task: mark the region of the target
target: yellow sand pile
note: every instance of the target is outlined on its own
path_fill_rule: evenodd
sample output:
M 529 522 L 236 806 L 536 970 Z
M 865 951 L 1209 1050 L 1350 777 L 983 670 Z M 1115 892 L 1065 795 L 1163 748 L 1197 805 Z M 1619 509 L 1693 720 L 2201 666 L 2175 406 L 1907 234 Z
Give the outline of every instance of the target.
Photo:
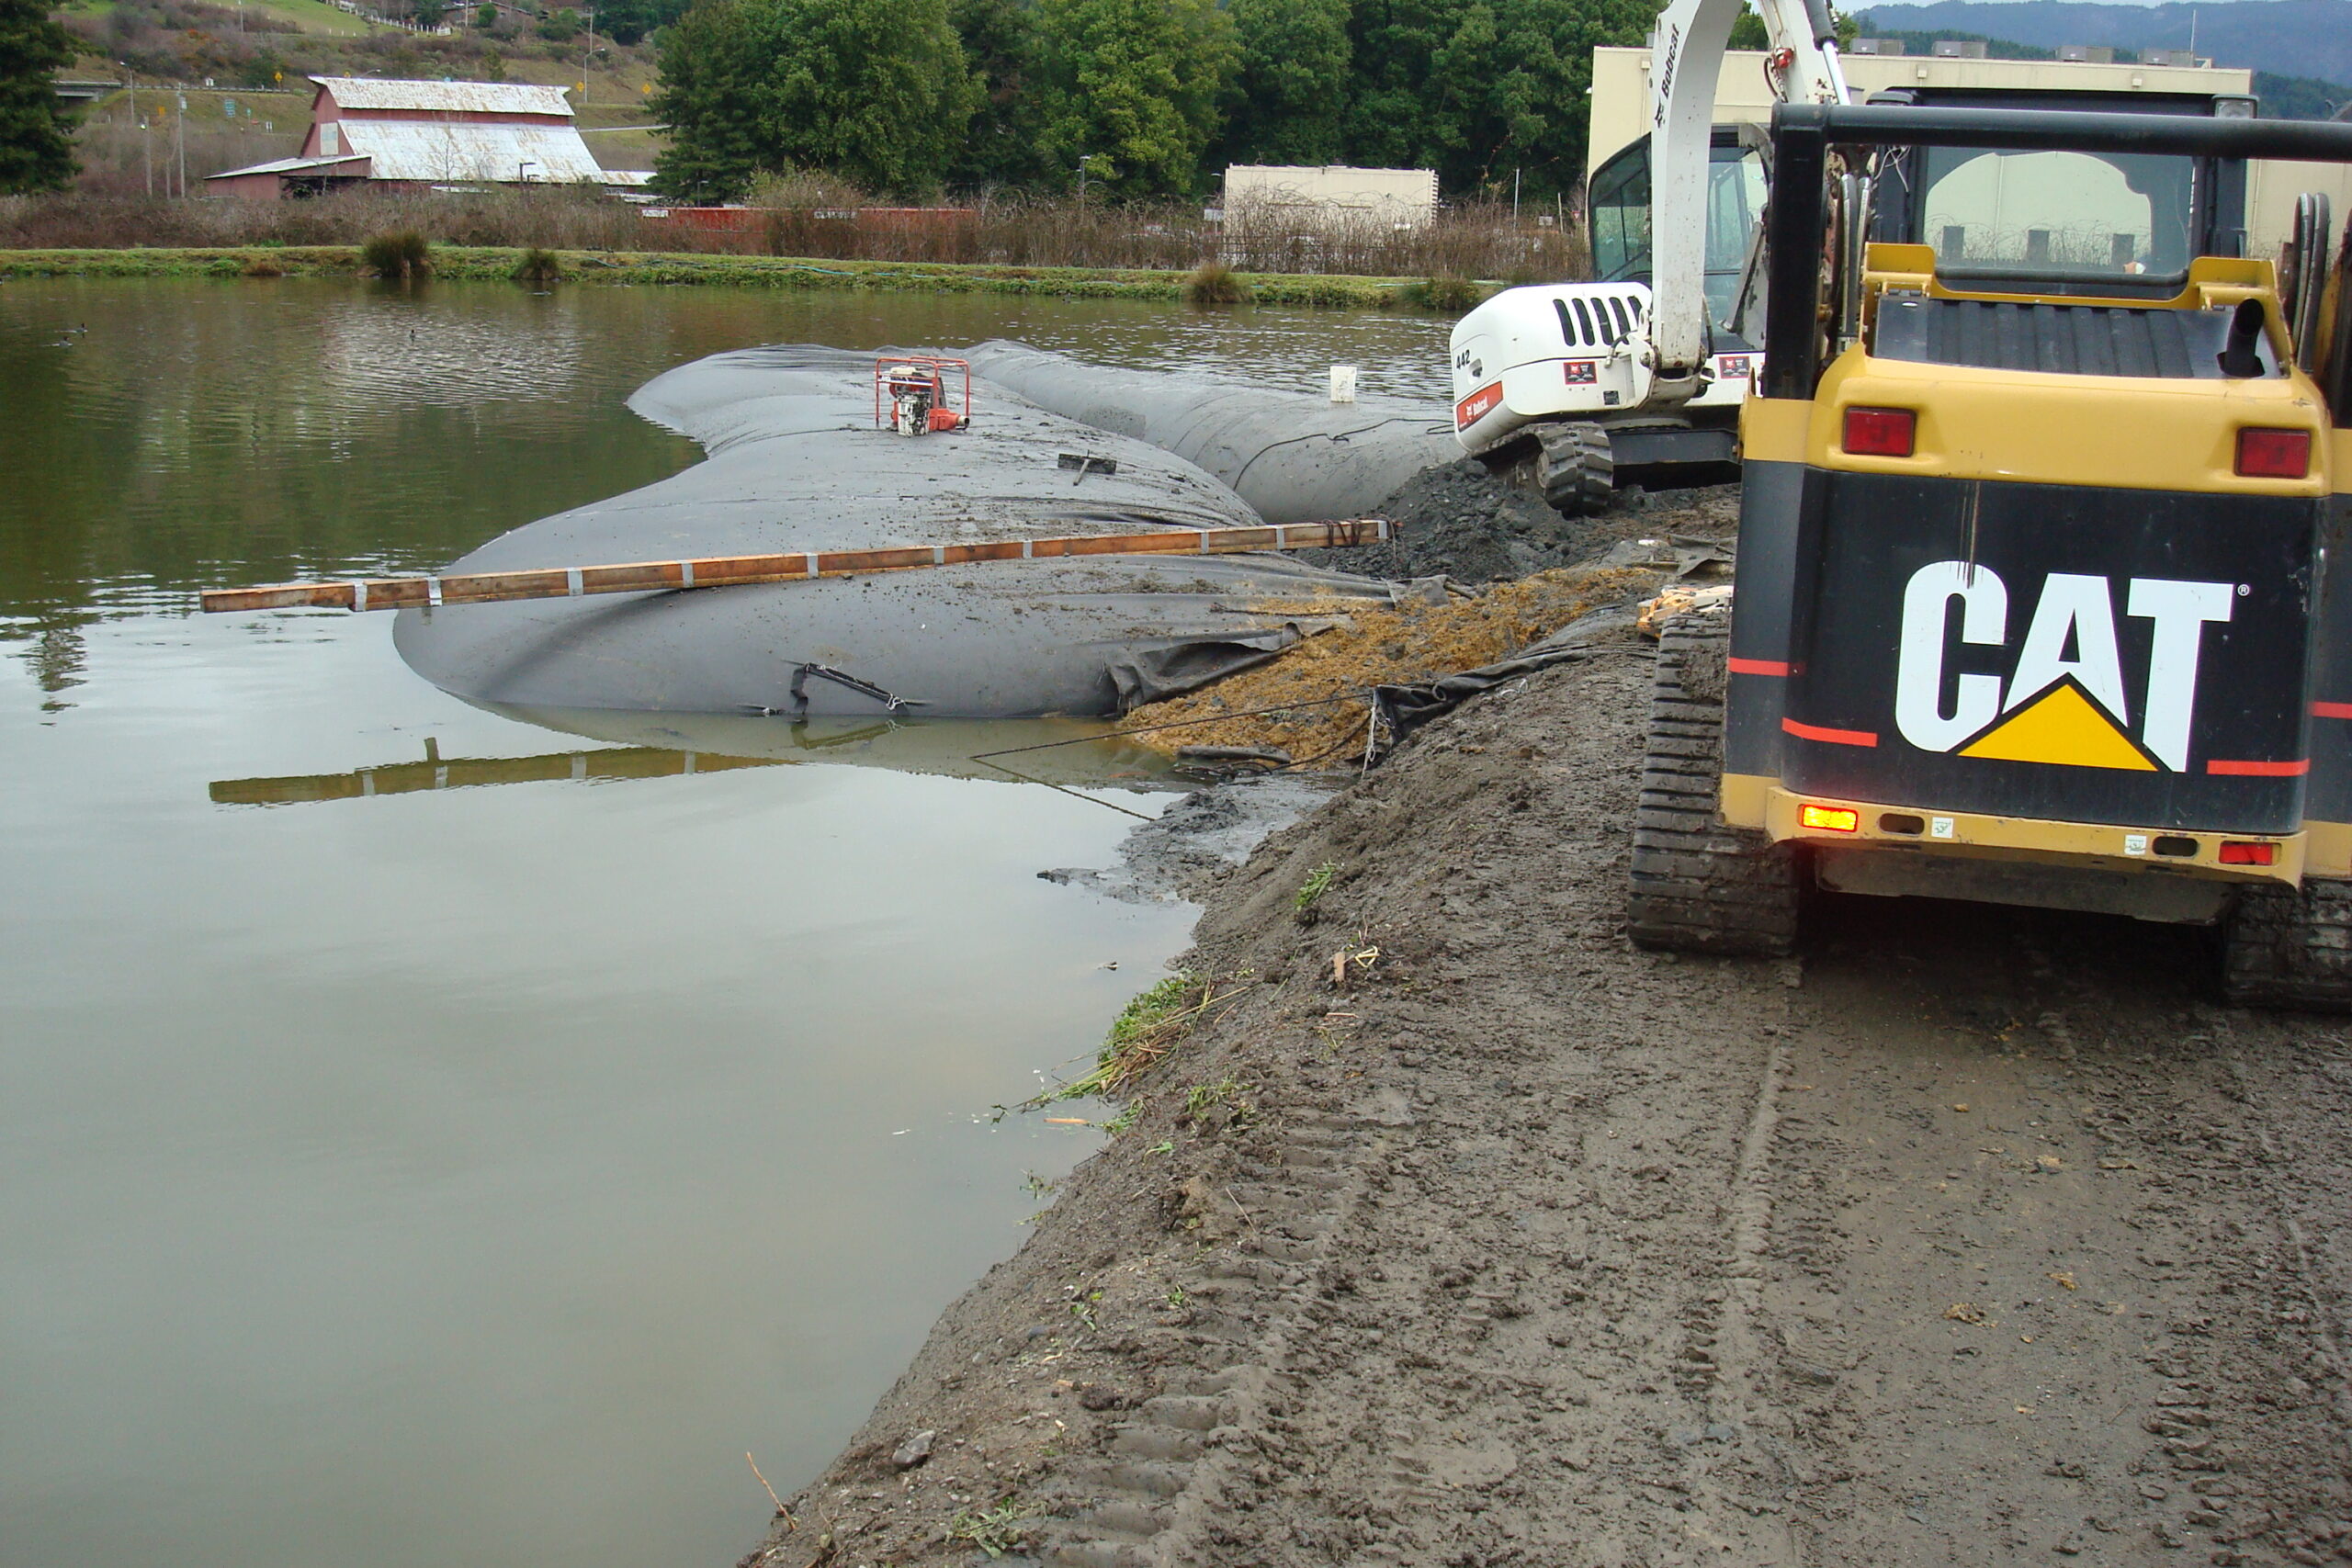
M 1351 611 L 1352 629 L 1339 626 L 1306 639 L 1274 660 L 1190 694 L 1135 709 L 1122 727 L 1142 744 L 1168 755 L 1185 746 L 1276 748 L 1286 751 L 1297 765 L 1333 765 L 1363 751 L 1368 715 L 1365 700 L 1321 701 L 1381 684 L 1408 684 L 1498 661 L 1586 613 L 1654 592 L 1665 574 L 1647 568 L 1565 568 L 1493 585 L 1475 598 L 1389 610 Z

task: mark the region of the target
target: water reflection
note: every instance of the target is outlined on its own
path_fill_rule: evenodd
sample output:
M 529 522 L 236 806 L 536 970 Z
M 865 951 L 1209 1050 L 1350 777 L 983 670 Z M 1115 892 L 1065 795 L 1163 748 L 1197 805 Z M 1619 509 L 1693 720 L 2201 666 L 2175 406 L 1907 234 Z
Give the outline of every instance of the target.
M 335 311 L 326 319 L 318 361 L 325 388 L 338 399 L 400 411 L 432 405 L 464 407 L 500 399 L 540 400 L 571 393 L 582 379 L 582 321 L 576 313 L 554 308 L 526 308 L 492 315 L 454 310 L 435 299 L 429 289 L 379 294 L 368 301 L 368 308 Z
M 609 711 L 492 707 L 488 710 L 548 728 L 622 741 L 657 738 L 663 742 L 518 756 L 443 757 L 436 739 L 427 738 L 422 760 L 376 764 L 341 773 L 214 780 L 209 786 L 209 800 L 218 805 L 274 806 L 372 798 L 421 792 L 557 782 L 593 784 L 691 776 L 817 761 L 956 777 L 1143 790 L 1166 789 L 1173 776 L 1160 756 L 1080 721 L 802 720 L 723 716 L 637 715 Z M 1001 764 L 985 752 L 1022 751 L 1018 769 Z

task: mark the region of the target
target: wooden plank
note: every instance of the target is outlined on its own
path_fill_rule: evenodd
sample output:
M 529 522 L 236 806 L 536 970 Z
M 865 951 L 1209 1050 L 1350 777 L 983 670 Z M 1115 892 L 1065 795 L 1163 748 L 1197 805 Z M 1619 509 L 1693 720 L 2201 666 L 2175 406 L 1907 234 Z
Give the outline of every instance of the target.
M 1168 531 L 1122 536 L 1081 536 L 832 552 L 800 552 L 444 576 L 298 583 L 203 591 L 201 609 L 217 613 L 296 607 L 322 607 L 358 611 L 582 596 L 590 594 L 679 591 L 791 581 L 991 561 L 1133 554 L 1217 554 L 1341 547 L 1382 542 L 1391 537 L 1391 524 L 1376 518 L 1241 528 Z

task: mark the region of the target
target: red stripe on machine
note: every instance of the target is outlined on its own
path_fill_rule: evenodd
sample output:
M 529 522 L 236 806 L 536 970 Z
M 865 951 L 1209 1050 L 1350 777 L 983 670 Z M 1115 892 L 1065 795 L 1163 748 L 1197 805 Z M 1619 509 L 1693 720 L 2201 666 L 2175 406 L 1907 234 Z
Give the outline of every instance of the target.
M 2344 719 L 2352 719 L 2352 703 L 2332 702 L 2315 702 L 2311 705 L 2311 712 L 2315 716 Z
M 2208 775 L 2273 777 L 2301 776 L 2308 773 L 2310 765 L 2308 759 L 2290 761 L 2210 760 L 2207 766 Z
M 1802 739 L 1824 742 L 1861 747 L 1876 747 L 1880 741 L 1876 733 L 1810 726 L 1784 716 L 1781 725 L 1785 732 Z
M 1458 402 L 1455 412 L 1457 430 L 1465 429 L 1499 404 L 1502 397 L 1501 384 L 1497 380 Z
M 1792 665 L 1788 662 L 1731 657 L 1726 660 L 1729 672 L 1780 677 L 1789 677 L 1792 672 Z

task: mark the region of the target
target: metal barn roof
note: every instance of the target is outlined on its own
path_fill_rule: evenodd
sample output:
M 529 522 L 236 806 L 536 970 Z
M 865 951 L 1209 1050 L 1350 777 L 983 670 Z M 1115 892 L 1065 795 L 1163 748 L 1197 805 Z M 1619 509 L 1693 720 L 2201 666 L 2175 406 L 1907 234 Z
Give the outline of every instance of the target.
M 344 139 L 352 152 L 370 158 L 370 177 L 380 180 L 432 182 L 601 182 L 605 175 L 576 130 L 567 125 L 347 120 L 341 122 Z
M 570 118 L 573 111 L 561 87 L 519 84 L 397 80 L 315 76 L 310 79 L 326 91 L 343 111 L 393 110 L 458 113 L 550 115 Z

